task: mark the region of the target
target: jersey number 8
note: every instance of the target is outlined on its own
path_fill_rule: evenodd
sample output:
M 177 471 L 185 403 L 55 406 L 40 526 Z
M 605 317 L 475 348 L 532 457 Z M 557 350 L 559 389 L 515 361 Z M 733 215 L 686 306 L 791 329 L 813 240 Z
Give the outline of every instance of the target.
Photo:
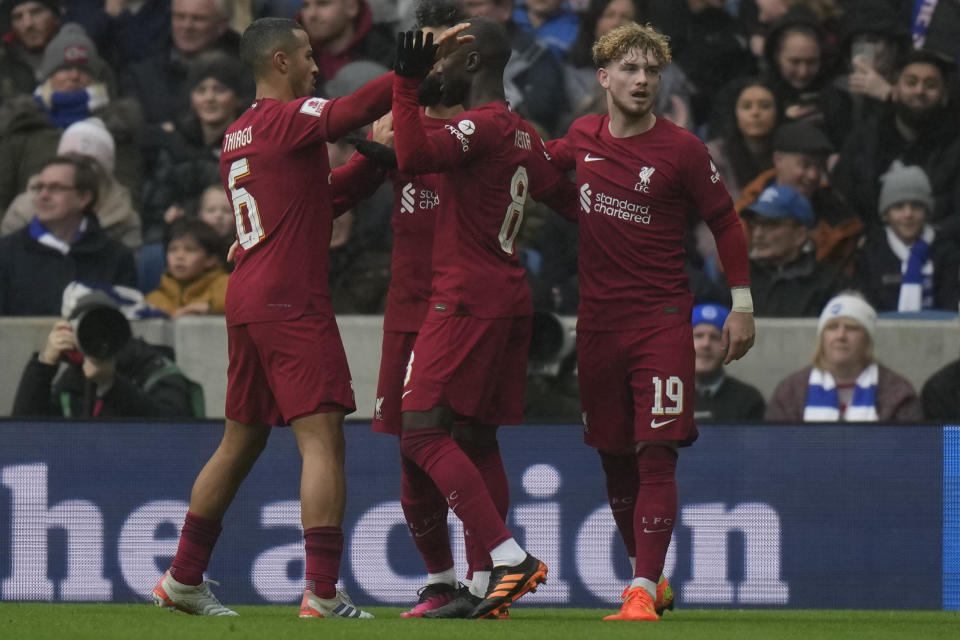
M 524 208 L 528 194 L 528 179 L 526 169 L 522 166 L 518 166 L 512 178 L 510 188 L 511 202 L 508 207 L 498 237 L 502 250 L 509 255 L 514 255 L 514 242 L 522 223 Z

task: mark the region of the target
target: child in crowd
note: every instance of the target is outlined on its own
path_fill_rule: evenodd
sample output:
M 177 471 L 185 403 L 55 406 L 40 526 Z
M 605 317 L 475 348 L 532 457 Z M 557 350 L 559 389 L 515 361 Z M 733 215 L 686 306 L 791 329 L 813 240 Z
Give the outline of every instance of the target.
M 929 222 L 934 203 L 931 185 L 926 173 L 919 166 L 906 166 L 896 160 L 883 177 L 878 209 L 883 225 L 870 233 L 861 249 L 856 272 L 856 283 L 867 299 L 878 311 L 910 312 L 931 309 L 957 310 L 960 288 L 958 273 L 960 269 L 960 249 L 949 237 L 940 238 Z
M 221 182 L 207 186 L 202 193 L 197 214 L 198 218 L 212 227 L 220 238 L 222 246 L 220 256 L 222 262 L 229 270 L 230 266 L 226 262 L 227 251 L 236 238 L 235 215 L 230 201 Z
M 224 314 L 228 275 L 221 265 L 222 242 L 216 231 L 207 223 L 195 218 L 180 218 L 170 226 L 166 252 L 167 267 L 158 288 L 147 295 L 146 300 L 148 304 L 167 313 L 173 318 L 189 315 L 214 313 Z

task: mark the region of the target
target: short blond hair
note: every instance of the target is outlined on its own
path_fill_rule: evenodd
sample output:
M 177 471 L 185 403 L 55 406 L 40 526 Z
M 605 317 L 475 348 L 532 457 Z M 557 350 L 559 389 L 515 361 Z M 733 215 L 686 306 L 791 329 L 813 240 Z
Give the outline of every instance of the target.
M 660 32 L 650 24 L 642 25 L 632 22 L 616 28 L 601 36 L 592 47 L 592 54 L 594 63 L 597 68 L 606 66 L 609 62 L 619 59 L 630 51 L 636 49 L 642 52 L 651 52 L 656 55 L 662 65 L 667 65 L 672 59 L 668 36 Z

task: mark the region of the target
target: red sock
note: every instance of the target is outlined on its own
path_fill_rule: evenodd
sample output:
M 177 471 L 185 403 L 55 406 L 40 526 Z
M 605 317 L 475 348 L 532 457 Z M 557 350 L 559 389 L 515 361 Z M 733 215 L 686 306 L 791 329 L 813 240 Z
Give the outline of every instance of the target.
M 486 487 L 502 520 L 505 522 L 509 508 L 509 485 L 499 448 L 498 443 L 494 441 L 485 443 L 465 442 L 460 443 L 461 448 L 473 462 L 484 481 Z M 492 569 L 492 562 L 486 549 L 472 540 L 473 536 L 465 532 L 465 541 L 468 541 L 467 548 L 467 558 L 471 571 L 488 571 Z
M 207 569 L 212 552 L 222 528 L 221 521 L 204 518 L 187 511 L 179 542 L 177 551 L 171 566 L 170 573 L 179 583 L 195 586 L 201 584 L 203 577 L 203 572 Z
M 335 597 L 344 537 L 340 527 L 326 526 L 310 528 L 304 531 L 306 558 L 306 567 L 305 576 L 307 583 L 306 588 L 312 591 L 318 598 L 329 599 Z
M 454 563 L 450 543 L 447 522 L 448 507 L 445 498 L 427 474 L 408 458 L 401 456 L 402 477 L 401 482 L 401 506 L 415 545 L 423 559 L 428 573 L 439 573 L 453 567 Z
M 634 508 L 639 486 L 636 455 L 616 455 L 599 451 L 602 465 L 605 475 L 607 495 L 613 517 L 624 544 L 629 557 L 635 557 Z
M 633 576 L 648 579 L 656 583 L 662 573 L 666 555 L 670 542 L 678 508 L 677 486 L 675 477 L 677 453 L 669 447 L 655 445 L 644 447 L 637 455 L 640 486 L 638 492 L 634 520 L 636 540 L 636 568 Z
M 449 506 L 484 549 L 489 550 L 512 537 L 501 518 L 480 474 L 473 463 L 444 429 L 417 429 L 403 431 L 401 438 L 401 452 L 427 473 L 444 496 Z

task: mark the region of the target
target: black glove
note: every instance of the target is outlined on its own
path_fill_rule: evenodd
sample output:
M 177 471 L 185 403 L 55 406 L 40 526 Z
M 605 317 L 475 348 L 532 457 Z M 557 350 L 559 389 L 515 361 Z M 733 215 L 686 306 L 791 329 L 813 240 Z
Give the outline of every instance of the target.
M 376 164 L 385 169 L 398 169 L 397 158 L 394 149 L 370 140 L 364 139 L 356 142 L 354 146 L 359 153 L 374 161 Z
M 425 40 L 423 31 L 418 30 L 398 33 L 395 72 L 398 76 L 413 77 L 421 77 L 426 76 L 433 66 L 438 47 L 433 42 L 433 33 L 427 33 Z

